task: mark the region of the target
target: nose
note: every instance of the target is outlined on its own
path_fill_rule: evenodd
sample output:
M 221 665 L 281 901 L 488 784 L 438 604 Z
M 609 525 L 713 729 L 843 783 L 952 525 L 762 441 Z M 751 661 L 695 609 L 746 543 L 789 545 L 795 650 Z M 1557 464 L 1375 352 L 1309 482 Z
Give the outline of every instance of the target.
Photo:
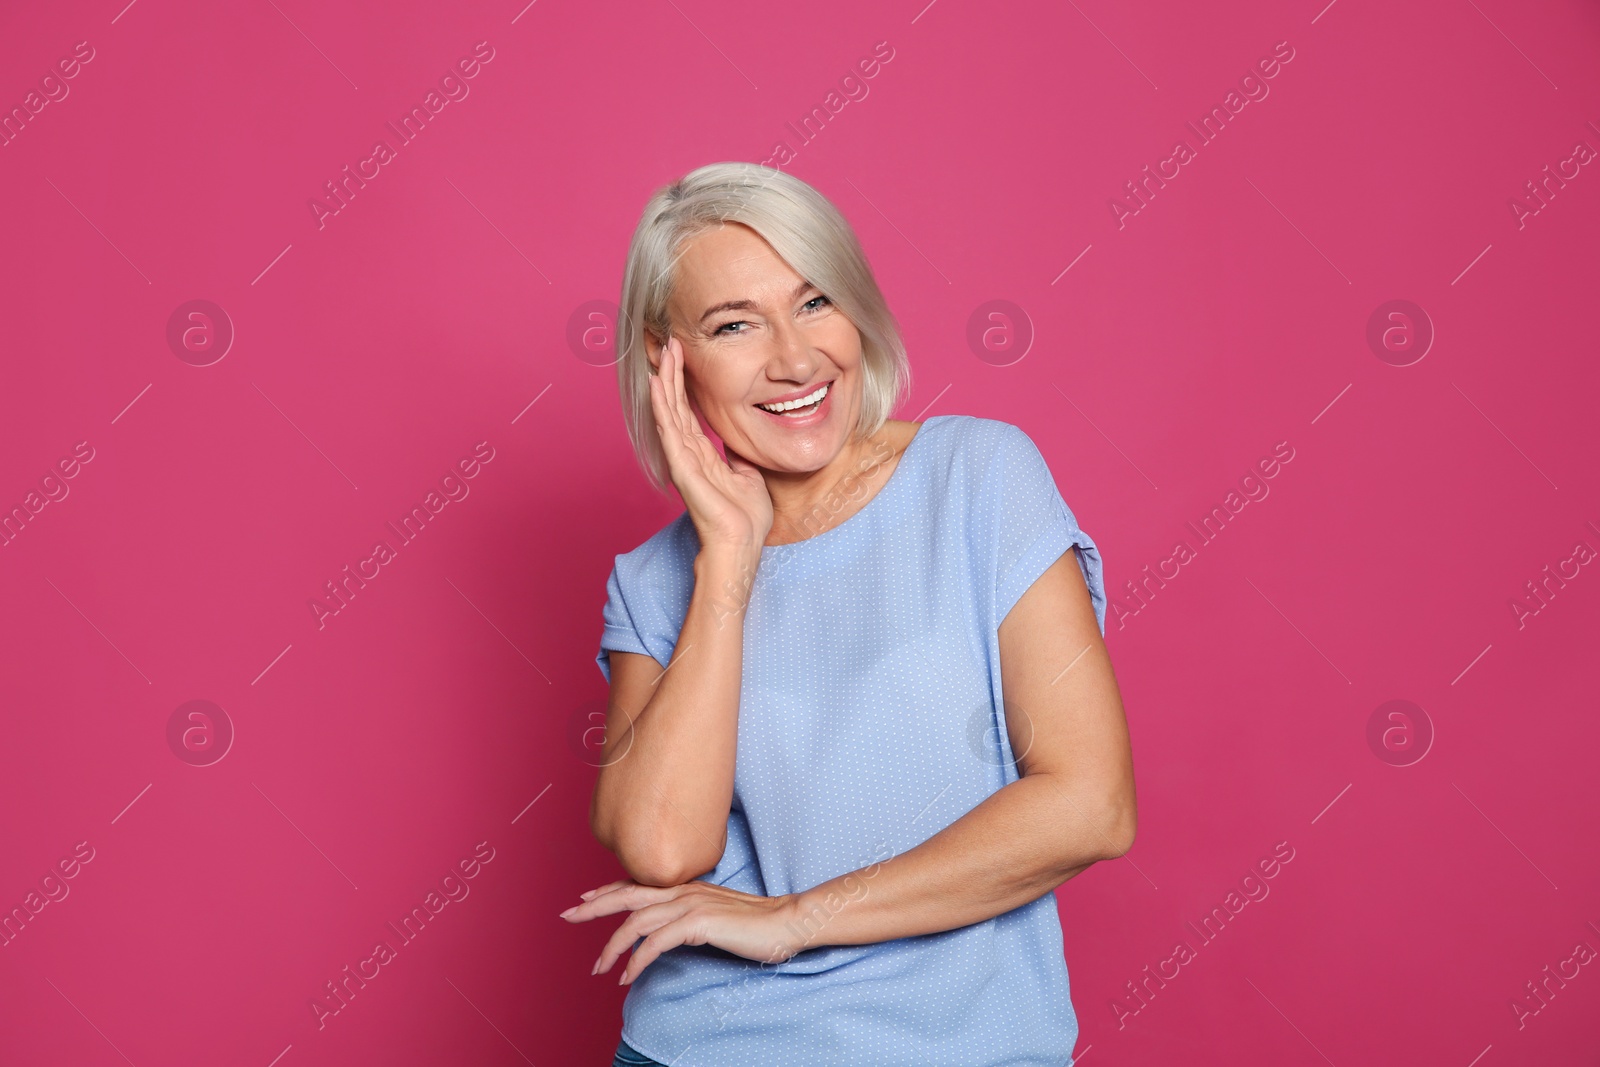
M 808 343 L 803 332 L 794 322 L 780 321 L 773 326 L 773 348 L 767 370 L 768 377 L 778 380 L 805 382 L 812 377 L 820 360 Z

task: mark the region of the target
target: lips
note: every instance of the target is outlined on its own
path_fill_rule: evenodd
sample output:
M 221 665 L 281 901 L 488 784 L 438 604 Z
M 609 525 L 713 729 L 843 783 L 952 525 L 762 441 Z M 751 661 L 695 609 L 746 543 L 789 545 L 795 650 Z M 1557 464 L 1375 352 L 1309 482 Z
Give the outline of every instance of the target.
M 825 382 L 818 386 L 791 394 L 756 406 L 772 414 L 783 414 L 787 412 L 797 411 L 818 406 L 828 393 L 831 387 L 832 382 Z
M 803 430 L 819 425 L 831 417 L 834 391 L 831 382 L 799 394 L 792 402 L 804 403 L 821 393 L 820 398 L 805 406 L 793 408 L 782 412 L 775 412 L 759 405 L 754 406 L 778 427 L 785 430 Z

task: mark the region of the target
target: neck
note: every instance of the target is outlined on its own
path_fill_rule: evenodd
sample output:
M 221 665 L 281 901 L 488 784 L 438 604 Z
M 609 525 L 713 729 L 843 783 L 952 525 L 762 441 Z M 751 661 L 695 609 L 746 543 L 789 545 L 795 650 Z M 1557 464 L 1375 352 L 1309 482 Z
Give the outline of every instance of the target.
M 817 535 L 849 518 L 880 490 L 895 467 L 905 445 L 897 424 L 887 423 L 872 437 L 852 439 L 826 467 L 803 474 L 762 471 L 773 506 L 774 521 L 767 545 L 787 544 Z

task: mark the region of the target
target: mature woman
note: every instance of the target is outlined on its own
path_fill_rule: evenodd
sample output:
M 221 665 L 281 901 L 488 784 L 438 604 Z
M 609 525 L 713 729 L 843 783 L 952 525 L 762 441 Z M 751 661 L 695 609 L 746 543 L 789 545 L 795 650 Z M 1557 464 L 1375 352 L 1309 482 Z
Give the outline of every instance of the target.
M 949 414 L 914 423 L 887 418 L 908 388 L 909 370 L 899 333 L 852 229 L 828 200 L 800 179 L 755 164 L 719 163 L 696 170 L 651 199 L 634 235 L 625 272 L 618 349 L 622 404 L 636 453 L 657 487 L 675 486 L 687 510 L 633 551 L 614 557 L 598 663 L 610 686 L 605 750 L 590 812 L 593 831 L 630 877 L 584 893 L 569 922 L 628 912 L 594 965 L 603 974 L 632 946 L 620 983 L 631 983 L 615 1063 L 718 1067 L 850 1065 L 1062 1067 L 1078 1038 L 1053 889 L 1099 860 L 1122 856 L 1135 838 L 1135 793 L 1125 719 L 1103 638 L 1105 602 L 1100 553 L 1066 506 L 1041 455 L 1025 432 L 1003 421 Z

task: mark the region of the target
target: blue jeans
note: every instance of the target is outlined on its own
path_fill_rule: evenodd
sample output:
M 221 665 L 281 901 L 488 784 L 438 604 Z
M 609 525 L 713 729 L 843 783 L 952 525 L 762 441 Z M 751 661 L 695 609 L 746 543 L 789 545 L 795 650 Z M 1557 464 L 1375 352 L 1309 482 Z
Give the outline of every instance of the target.
M 624 1041 L 620 1041 L 615 1053 L 612 1067 L 666 1067 L 663 1064 L 644 1055 L 631 1047 Z

